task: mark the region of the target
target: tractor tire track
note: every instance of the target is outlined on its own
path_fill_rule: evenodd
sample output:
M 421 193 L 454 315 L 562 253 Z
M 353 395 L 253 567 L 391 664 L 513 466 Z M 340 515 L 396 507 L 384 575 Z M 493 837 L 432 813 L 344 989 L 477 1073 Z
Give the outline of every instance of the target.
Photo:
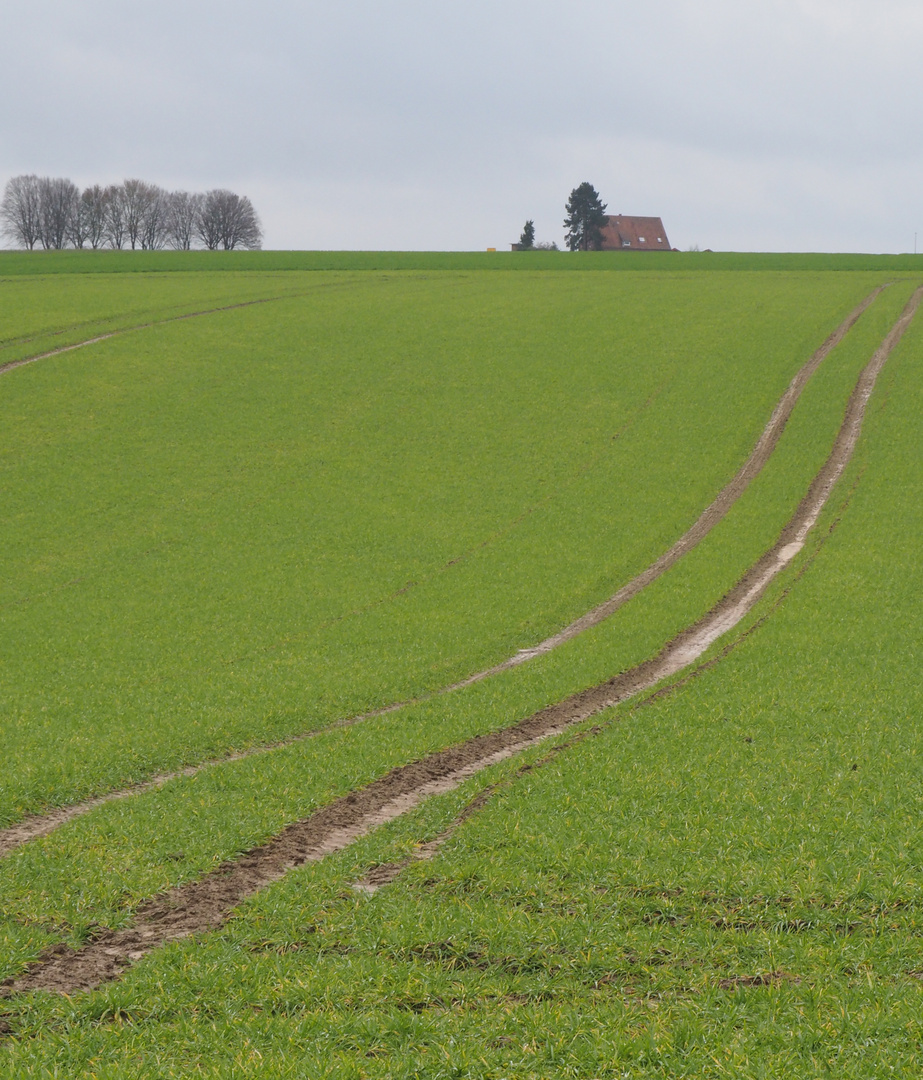
M 372 867 L 350 886 L 364 895 L 374 895 L 379 889 L 396 881 L 405 869 L 416 862 L 432 860 L 463 824 L 487 805 L 497 793 L 511 788 L 523 775 L 541 768 L 555 759 L 558 754 L 602 733 L 621 720 L 685 687 L 705 672 L 715 667 L 748 638 L 765 624 L 789 596 L 794 586 L 812 565 L 826 541 L 841 521 L 841 516 L 837 516 L 811 552 L 800 565 L 792 580 L 761 616 L 708 659 L 686 669 L 682 673 L 633 703 L 626 713 L 616 714 L 597 724 L 582 729 L 566 740 L 554 744 L 545 756 L 520 766 L 513 775 L 487 787 L 465 806 L 443 831 L 428 841 L 421 841 L 412 854 L 396 862 L 381 864 Z M 858 483 L 858 479 L 841 507 L 840 514 L 845 510 Z
M 33 356 L 7 362 L 0 365 L 0 375 L 13 369 L 93 345 L 106 340 L 138 331 L 181 321 L 267 303 L 272 303 L 291 298 L 291 294 L 251 300 L 169 317 L 111 331 L 77 343 L 65 346 Z
M 861 315 L 887 286 L 880 286 L 869 295 L 825 341 L 795 376 L 777 405 L 752 452 L 740 469 L 689 529 L 663 555 L 604 602 L 545 640 L 482 672 L 477 673 L 454 685 L 451 689 L 463 687 L 519 665 L 548 652 L 581 633 L 605 620 L 697 546 L 724 517 L 762 470 L 772 454 L 805 387 L 822 362 L 843 339 Z
M 887 286 L 882 285 L 875 288 L 846 318 L 815 352 L 794 377 L 778 403 L 746 462 L 691 527 L 672 547 L 609 599 L 536 646 L 523 650 L 496 665 L 429 693 L 337 720 L 320 728 L 280 741 L 256 746 L 178 770 L 156 775 L 148 781 L 29 817 L 0 830 L 0 860 L 25 843 L 46 836 L 65 823 L 109 802 L 154 790 L 175 779 L 194 776 L 200 770 L 289 746 L 335 729 L 351 726 L 466 687 L 540 656 L 608 618 L 697 546 L 722 519 L 768 462 L 803 390 L 822 362 L 844 338 L 861 316 Z M 13 367 L 81 347 L 74 345 L 24 361 L 16 361 Z M 110 334 L 81 344 L 85 345 L 116 335 Z M 213 310 L 230 310 L 245 304 Z M 258 299 L 247 304 L 270 302 Z
M 748 613 L 772 580 L 796 556 L 851 457 L 859 437 L 867 404 L 882 367 L 909 325 L 923 297 L 921 285 L 860 375 L 830 454 L 774 545 L 707 614 L 676 636 L 656 656 L 608 680 L 543 709 L 505 729 L 482 735 L 395 769 L 369 785 L 339 799 L 283 829 L 279 834 L 198 880 L 176 887 L 140 907 L 133 926 L 114 931 L 104 930 L 78 950 L 60 944 L 30 965 L 21 976 L 4 981 L 2 995 L 43 989 L 68 994 L 117 978 L 129 965 L 160 946 L 222 925 L 237 905 L 297 867 L 324 858 L 411 809 L 430 796 L 452 790 L 469 777 L 661 682 L 693 663 L 717 638 L 728 631 Z
M 466 804 L 443 831 L 428 841 L 421 842 L 409 856 L 396 862 L 377 865 L 369 869 L 363 877 L 353 882 L 351 887 L 358 892 L 368 895 L 372 895 L 386 885 L 393 883 L 407 867 L 417 862 L 432 860 L 464 823 L 484 808 L 499 791 L 510 789 L 518 779 L 552 761 L 559 754 L 589 737 L 602 731 L 602 726 L 596 725 L 569 739 L 555 744 L 543 757 L 520 766 L 511 776 L 485 788 Z

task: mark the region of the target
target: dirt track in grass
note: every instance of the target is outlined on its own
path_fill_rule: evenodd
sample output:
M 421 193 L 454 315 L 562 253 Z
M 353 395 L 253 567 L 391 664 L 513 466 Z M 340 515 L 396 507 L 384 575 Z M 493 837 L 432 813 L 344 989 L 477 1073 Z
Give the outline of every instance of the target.
M 291 299 L 291 295 L 284 295 L 257 299 L 169 317 L 111 331 L 77 343 L 65 346 L 36 355 L 0 364 L 0 375 L 19 367 L 54 357 L 137 331 L 181 321 L 257 305 L 276 302 L 286 299 Z
M 724 517 L 761 471 L 770 458 L 805 387 L 822 362 L 843 339 L 861 315 L 887 286 L 880 286 L 869 295 L 825 341 L 795 376 L 777 405 L 752 452 L 738 472 L 704 511 L 693 525 L 664 554 L 607 600 L 550 637 L 491 668 L 470 676 L 449 689 L 459 688 L 519 665 L 551 650 L 605 620 L 670 568 L 687 553 L 697 546 Z
M 118 977 L 131 963 L 161 945 L 221 925 L 236 905 L 300 865 L 323 858 L 418 805 L 425 797 L 449 791 L 478 772 L 639 693 L 688 666 L 751 609 L 773 578 L 799 551 L 854 451 L 870 395 L 886 359 L 909 325 L 923 297 L 921 286 L 863 371 L 851 395 L 833 449 L 775 544 L 707 614 L 674 638 L 655 657 L 607 681 L 546 708 L 505 729 L 478 737 L 393 770 L 383 777 L 286 827 L 275 837 L 198 880 L 178 887 L 140 907 L 133 927 L 103 932 L 77 951 L 60 944 L 17 977 L 4 982 L 3 996 L 36 989 L 67 993 L 91 988 Z
M 265 752 L 309 738 L 331 728 L 347 726 L 403 708 L 410 704 L 457 690 L 522 664 L 551 650 L 606 619 L 698 545 L 723 518 L 768 462 L 803 390 L 822 362 L 843 339 L 864 312 L 887 286 L 883 285 L 873 290 L 846 318 L 815 352 L 794 377 L 778 403 L 746 462 L 691 527 L 672 547 L 609 599 L 536 646 L 521 651 L 501 663 L 426 695 L 340 720 L 324 727 L 281 742 L 264 744 L 179 770 L 155 776 L 146 782 L 27 818 L 0 831 L 0 859 L 27 842 L 47 835 L 65 823 L 104 804 L 157 788 L 174 779 L 191 776 L 202 769 Z M 88 345 L 129 331 L 115 332 L 31 358 L 0 366 L 0 372 Z M 164 320 L 170 322 L 284 298 L 280 297 L 251 301 Z

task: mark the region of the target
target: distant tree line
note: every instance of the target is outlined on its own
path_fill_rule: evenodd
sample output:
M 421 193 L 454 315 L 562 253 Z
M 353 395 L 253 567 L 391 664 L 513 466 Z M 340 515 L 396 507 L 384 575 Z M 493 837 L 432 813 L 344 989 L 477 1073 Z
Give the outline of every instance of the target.
M 0 205 L 0 231 L 17 246 L 31 250 L 38 246 L 47 249 L 163 249 L 187 250 L 200 246 L 210 250 L 257 249 L 262 245 L 263 234 L 259 219 L 249 199 L 222 188 L 203 193 L 171 192 L 134 178 L 106 187 L 95 185 L 82 191 L 68 179 L 23 175 L 12 178 L 6 185 Z

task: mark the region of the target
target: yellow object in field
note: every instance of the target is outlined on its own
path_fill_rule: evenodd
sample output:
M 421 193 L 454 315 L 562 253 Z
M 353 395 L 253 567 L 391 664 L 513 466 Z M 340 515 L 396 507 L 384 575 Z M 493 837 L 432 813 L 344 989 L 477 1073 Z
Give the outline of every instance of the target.
M 487 250 L 489 252 L 496 252 L 496 247 L 488 247 Z

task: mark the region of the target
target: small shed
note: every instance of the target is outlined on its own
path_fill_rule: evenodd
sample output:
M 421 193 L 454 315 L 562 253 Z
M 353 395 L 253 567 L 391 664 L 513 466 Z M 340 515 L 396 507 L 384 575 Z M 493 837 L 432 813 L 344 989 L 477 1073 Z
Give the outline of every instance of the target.
M 659 217 L 646 217 L 611 215 L 606 218 L 606 224 L 602 229 L 602 250 L 671 250 L 670 245 L 662 221 Z

